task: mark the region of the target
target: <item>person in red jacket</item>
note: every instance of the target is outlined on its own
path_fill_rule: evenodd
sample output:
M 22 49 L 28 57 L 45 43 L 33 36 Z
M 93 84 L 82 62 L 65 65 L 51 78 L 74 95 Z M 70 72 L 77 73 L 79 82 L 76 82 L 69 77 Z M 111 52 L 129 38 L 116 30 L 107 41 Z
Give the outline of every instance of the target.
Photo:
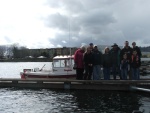
M 76 76 L 77 74 L 76 79 L 79 80 L 83 80 L 84 64 L 83 57 L 85 51 L 85 47 L 83 46 L 82 46 L 77 50 L 76 51 L 74 55 L 74 61 L 76 65 Z

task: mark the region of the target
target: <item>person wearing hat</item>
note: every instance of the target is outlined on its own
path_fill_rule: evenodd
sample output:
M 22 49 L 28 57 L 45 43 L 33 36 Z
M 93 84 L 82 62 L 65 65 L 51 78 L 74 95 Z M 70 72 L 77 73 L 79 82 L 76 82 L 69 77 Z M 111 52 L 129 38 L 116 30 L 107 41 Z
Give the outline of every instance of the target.
M 115 43 L 111 46 L 112 48 L 110 51 L 111 56 L 112 60 L 112 69 L 113 79 L 115 80 L 118 73 L 121 80 L 121 78 L 120 67 L 119 69 L 120 65 L 120 49 L 116 43 Z
M 93 43 L 90 43 L 89 46 L 92 51 L 93 51 L 94 47 Z

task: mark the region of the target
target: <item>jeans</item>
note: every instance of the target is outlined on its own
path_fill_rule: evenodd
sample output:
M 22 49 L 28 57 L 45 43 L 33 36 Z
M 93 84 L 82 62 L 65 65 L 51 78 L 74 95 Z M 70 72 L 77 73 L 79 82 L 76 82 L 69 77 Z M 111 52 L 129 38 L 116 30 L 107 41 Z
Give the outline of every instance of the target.
M 132 80 L 139 80 L 140 79 L 139 68 L 132 68 Z
M 114 64 L 113 64 L 112 68 L 112 72 L 114 80 L 116 80 L 116 76 L 118 73 L 120 77 L 120 70 L 118 66 Z M 121 80 L 121 77 L 120 78 Z
M 94 65 L 93 68 L 93 80 L 99 80 L 101 77 L 101 69 L 100 65 Z
M 103 68 L 104 80 L 109 80 L 110 78 L 110 67 L 106 68 L 106 67 Z
M 91 66 L 85 65 L 85 74 L 83 79 L 85 80 L 89 79 L 87 80 L 91 80 L 91 78 L 93 70 L 93 66 Z
M 127 76 L 128 70 L 126 69 L 121 69 L 121 74 L 122 80 L 127 80 Z

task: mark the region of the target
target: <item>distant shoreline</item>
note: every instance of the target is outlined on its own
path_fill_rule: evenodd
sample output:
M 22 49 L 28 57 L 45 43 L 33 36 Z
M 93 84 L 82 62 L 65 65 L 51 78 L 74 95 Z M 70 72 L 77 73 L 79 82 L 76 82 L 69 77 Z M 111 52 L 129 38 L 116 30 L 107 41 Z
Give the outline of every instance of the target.
M 26 58 L 22 59 L 18 58 L 20 59 L 0 59 L 0 62 L 52 62 L 52 59 L 50 58 Z
M 52 58 L 23 58 L 25 59 L 21 58 L 23 59 L 19 58 L 17 59 L 0 59 L 0 62 L 52 62 Z M 141 61 L 150 61 L 150 58 L 141 58 Z

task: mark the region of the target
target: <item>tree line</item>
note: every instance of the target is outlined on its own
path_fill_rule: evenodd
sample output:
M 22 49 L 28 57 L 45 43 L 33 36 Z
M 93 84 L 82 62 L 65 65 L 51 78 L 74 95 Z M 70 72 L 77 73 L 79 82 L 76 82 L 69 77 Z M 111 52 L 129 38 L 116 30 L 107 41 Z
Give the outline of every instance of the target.
M 30 49 L 26 48 L 28 47 L 22 46 L 20 46 L 17 42 L 16 44 L 8 45 L 1 45 L 0 48 L 0 59 L 11 58 L 17 59 L 18 58 L 24 58 L 32 55 L 32 57 L 36 58 L 40 56 L 43 56 L 48 58 L 49 57 L 50 57 L 47 51 L 46 53 L 45 51 L 43 52 L 37 51 L 31 52 Z
M 21 46 L 17 43 L 10 45 L 0 45 L 0 59 L 9 58 L 24 58 L 28 56 L 32 56 L 32 57 L 36 58 L 40 56 L 43 56 L 48 58 L 51 57 L 49 53 L 47 52 L 49 51 L 40 51 L 40 48 L 39 51 L 30 51 L 31 49 L 26 48 L 28 47 L 22 46 Z M 148 47 L 140 47 L 142 53 L 143 52 L 150 52 L 150 46 L 146 46 Z M 53 56 L 57 56 L 55 55 L 58 53 L 54 52 Z
M 146 46 L 148 47 L 140 47 L 141 51 L 144 52 L 150 52 L 150 46 Z

